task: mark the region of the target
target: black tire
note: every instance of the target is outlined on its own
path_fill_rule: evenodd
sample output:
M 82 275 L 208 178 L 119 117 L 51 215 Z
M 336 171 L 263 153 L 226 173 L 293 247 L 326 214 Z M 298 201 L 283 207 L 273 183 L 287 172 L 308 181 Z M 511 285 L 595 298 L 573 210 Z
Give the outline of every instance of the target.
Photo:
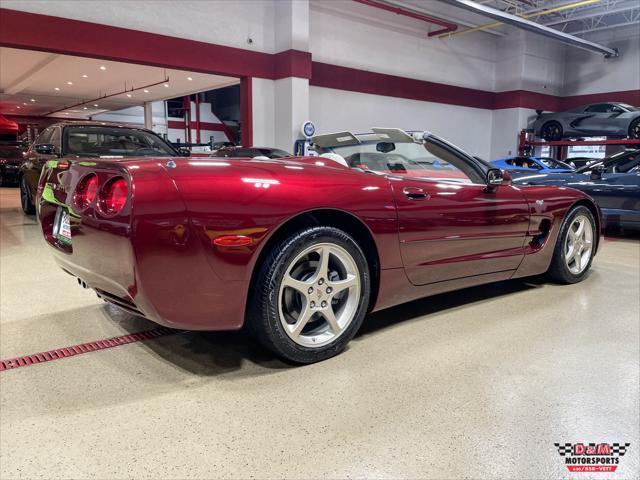
M 580 205 L 570 210 L 563 221 L 556 243 L 551 263 L 546 275 L 552 280 L 562 283 L 570 284 L 582 281 L 586 276 L 591 266 L 592 261 L 595 254 L 597 238 L 597 225 L 592 213 L 587 207 Z M 583 270 L 577 273 L 571 271 L 567 262 L 567 254 L 565 246 L 567 241 L 567 237 L 576 219 L 582 216 L 586 217 L 590 223 L 592 241 L 590 255 Z
M 630 123 L 628 134 L 629 139 L 640 139 L 640 117 L 635 119 Z
M 562 126 L 559 122 L 555 121 L 551 121 L 544 124 L 541 129 L 541 136 L 544 140 L 549 141 L 560 141 L 563 137 L 563 130 Z
M 260 266 L 249 300 L 247 312 L 247 323 L 250 330 L 258 341 L 276 354 L 289 361 L 301 364 L 308 364 L 324 360 L 334 356 L 343 350 L 359 329 L 367 312 L 370 295 L 370 274 L 365 255 L 352 237 L 338 228 L 318 226 L 305 229 L 292 235 L 273 247 Z M 285 307 L 280 308 L 281 302 L 281 285 L 286 274 L 296 265 L 295 260 L 315 245 L 334 245 L 350 256 L 351 265 L 356 267 L 357 275 L 353 273 L 353 278 L 359 277 L 359 300 L 354 294 L 351 306 L 354 313 L 349 322 L 331 341 L 320 346 L 307 347 L 298 343 L 291 338 L 291 334 L 286 332 L 280 314 Z M 325 321 L 324 317 L 316 313 L 307 324 L 310 328 Z M 339 296 L 336 294 L 328 300 L 332 313 L 334 298 Z M 333 333 L 327 321 L 326 326 L 327 332 Z M 347 295 L 353 295 L 352 290 L 345 290 Z M 299 333 L 305 332 L 304 327 Z M 328 281 L 325 286 L 330 286 Z M 297 290 L 294 295 L 299 295 Z
M 21 206 L 24 213 L 28 215 L 32 215 L 35 214 L 35 207 L 32 201 L 30 193 L 24 176 L 20 177 L 20 190 Z

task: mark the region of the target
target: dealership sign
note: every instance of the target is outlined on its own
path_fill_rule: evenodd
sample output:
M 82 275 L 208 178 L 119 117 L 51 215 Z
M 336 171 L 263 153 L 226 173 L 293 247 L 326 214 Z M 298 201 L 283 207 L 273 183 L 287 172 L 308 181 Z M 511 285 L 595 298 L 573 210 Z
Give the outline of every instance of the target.
M 631 443 L 554 443 L 560 456 L 564 457 L 565 464 L 570 472 L 615 472 L 620 462 L 620 458 L 625 455 Z

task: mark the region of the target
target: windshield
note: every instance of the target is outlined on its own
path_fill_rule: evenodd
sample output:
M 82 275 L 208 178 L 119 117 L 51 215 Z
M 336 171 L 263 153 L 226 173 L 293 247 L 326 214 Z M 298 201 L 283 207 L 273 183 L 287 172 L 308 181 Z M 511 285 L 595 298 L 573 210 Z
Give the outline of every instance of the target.
M 538 160 L 542 163 L 548 168 L 553 169 L 567 169 L 572 170 L 573 168 L 569 165 L 560 161 L 551 158 L 545 157 L 538 157 Z
M 599 161 L 590 164 L 575 171 L 578 173 L 590 174 L 594 169 L 603 169 L 605 173 L 628 173 L 638 166 L 640 162 L 640 150 L 634 150 L 630 151 L 624 151 Z
M 631 111 L 635 111 L 640 110 L 640 108 L 636 107 L 633 106 L 628 104 L 621 103 L 617 105 L 619 105 L 624 108 Z
M 483 183 L 483 178 L 470 159 L 464 154 L 445 142 L 435 137 L 428 137 L 424 144 L 404 142 L 398 143 L 380 141 L 376 135 L 362 135 L 357 138 L 363 143 L 356 145 L 340 146 L 329 149 L 332 153 L 340 155 L 350 167 L 377 173 L 398 175 L 438 180 L 448 180 L 460 183 Z
M 71 155 L 95 157 L 164 156 L 178 156 L 178 152 L 156 135 L 143 130 L 116 127 L 96 126 L 88 126 L 69 126 L 64 129 L 63 155 Z

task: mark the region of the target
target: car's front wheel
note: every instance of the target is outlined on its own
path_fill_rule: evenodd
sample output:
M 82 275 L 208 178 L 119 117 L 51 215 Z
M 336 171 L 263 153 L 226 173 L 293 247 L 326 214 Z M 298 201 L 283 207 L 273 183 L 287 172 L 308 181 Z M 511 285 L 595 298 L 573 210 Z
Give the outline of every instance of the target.
M 541 130 L 541 135 L 544 140 L 549 141 L 558 141 L 562 139 L 563 135 L 563 131 L 562 126 L 559 122 L 555 121 L 551 121 L 544 124 Z
M 24 176 L 22 176 L 20 180 L 20 192 L 21 206 L 25 214 L 30 215 L 35 214 L 35 207 L 31 199 L 31 196 Z
M 597 231 L 595 220 L 590 210 L 584 206 L 577 206 L 570 211 L 563 222 L 556 244 L 551 264 L 547 274 L 551 279 L 564 283 L 576 283 L 584 279 L 591 265 L 595 252 Z
M 286 359 L 298 363 L 311 363 L 327 359 L 341 352 L 359 329 L 367 310 L 370 293 L 370 274 L 366 258 L 358 245 L 352 237 L 343 231 L 332 227 L 311 227 L 293 235 L 274 247 L 263 263 L 254 284 L 248 311 L 249 326 L 258 340 L 265 346 Z

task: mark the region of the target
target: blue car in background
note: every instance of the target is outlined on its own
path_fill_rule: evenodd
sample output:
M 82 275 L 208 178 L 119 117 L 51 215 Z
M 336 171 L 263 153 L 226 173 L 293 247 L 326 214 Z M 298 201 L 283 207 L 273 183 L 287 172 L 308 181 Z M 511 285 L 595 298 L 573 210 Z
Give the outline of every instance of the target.
M 570 173 L 576 170 L 569 164 L 551 158 L 543 157 L 534 157 L 516 156 L 514 157 L 508 157 L 491 161 L 494 166 L 503 170 L 509 171 L 511 173 L 563 173 Z

